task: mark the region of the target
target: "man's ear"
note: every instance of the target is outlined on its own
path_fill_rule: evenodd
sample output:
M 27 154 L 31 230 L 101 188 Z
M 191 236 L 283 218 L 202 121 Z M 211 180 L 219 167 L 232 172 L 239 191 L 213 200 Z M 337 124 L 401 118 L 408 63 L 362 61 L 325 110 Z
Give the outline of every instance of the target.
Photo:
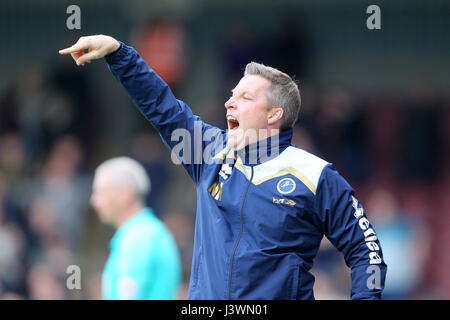
M 284 111 L 281 107 L 274 107 L 270 109 L 267 116 L 267 120 L 269 125 L 272 125 L 279 121 L 281 121 L 282 117 L 283 117 Z
M 135 192 L 131 187 L 127 186 L 125 186 L 120 189 L 120 193 L 117 195 L 126 203 L 133 203 L 134 200 L 136 195 L 135 196 Z

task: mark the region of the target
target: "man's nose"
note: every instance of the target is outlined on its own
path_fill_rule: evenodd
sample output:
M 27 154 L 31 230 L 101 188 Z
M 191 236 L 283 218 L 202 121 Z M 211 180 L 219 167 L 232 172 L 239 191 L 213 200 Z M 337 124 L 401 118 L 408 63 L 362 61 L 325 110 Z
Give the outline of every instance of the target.
M 233 99 L 234 98 L 229 98 L 231 99 L 227 99 L 229 100 L 225 102 L 225 108 L 228 109 L 235 108 L 235 103 Z

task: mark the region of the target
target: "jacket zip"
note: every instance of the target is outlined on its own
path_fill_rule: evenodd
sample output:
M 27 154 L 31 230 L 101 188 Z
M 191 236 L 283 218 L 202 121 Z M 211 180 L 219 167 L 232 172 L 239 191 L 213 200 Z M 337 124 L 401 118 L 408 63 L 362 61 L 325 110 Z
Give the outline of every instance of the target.
M 240 210 L 240 231 L 237 240 L 233 249 L 230 261 L 230 265 L 229 276 L 228 285 L 227 300 L 230 300 L 231 291 L 231 287 L 232 273 L 234 256 L 238 245 L 240 241 L 243 231 L 243 209 L 247 193 L 253 177 L 253 166 L 251 166 L 251 176 L 247 185 L 243 198 Z

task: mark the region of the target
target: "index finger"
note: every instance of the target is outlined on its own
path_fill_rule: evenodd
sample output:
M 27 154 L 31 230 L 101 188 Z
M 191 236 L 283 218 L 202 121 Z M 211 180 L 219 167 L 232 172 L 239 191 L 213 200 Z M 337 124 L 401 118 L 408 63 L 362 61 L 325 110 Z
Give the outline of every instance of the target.
M 80 41 L 70 47 L 63 49 L 59 50 L 59 54 L 63 55 L 77 52 L 83 50 L 88 49 L 88 44 L 84 42 L 80 42 Z

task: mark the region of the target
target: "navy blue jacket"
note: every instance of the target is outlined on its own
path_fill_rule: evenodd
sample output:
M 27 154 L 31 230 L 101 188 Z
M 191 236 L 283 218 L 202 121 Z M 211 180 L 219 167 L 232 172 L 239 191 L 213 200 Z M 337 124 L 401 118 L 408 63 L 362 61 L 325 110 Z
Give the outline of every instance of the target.
M 201 121 L 184 102 L 176 99 L 167 84 L 148 66 L 134 49 L 121 43 L 120 49 L 106 57 L 109 69 L 122 85 L 141 112 L 160 134 L 164 142 L 182 162 L 189 175 L 196 184 L 197 196 L 197 208 L 193 258 L 189 291 L 189 299 L 314 299 L 313 291 L 314 277 L 310 271 L 324 234 L 344 256 L 346 264 L 350 267 L 352 284 L 351 299 L 379 299 L 384 286 L 386 270 L 379 241 L 351 187 L 339 174 L 331 164 L 291 144 L 292 130 L 285 131 L 265 141 L 267 148 L 261 143 L 248 146 L 240 152 L 231 151 L 226 146 L 226 131 L 211 126 Z M 202 156 L 205 149 L 213 156 L 207 162 Z M 191 134 L 189 144 L 182 135 L 183 131 Z

